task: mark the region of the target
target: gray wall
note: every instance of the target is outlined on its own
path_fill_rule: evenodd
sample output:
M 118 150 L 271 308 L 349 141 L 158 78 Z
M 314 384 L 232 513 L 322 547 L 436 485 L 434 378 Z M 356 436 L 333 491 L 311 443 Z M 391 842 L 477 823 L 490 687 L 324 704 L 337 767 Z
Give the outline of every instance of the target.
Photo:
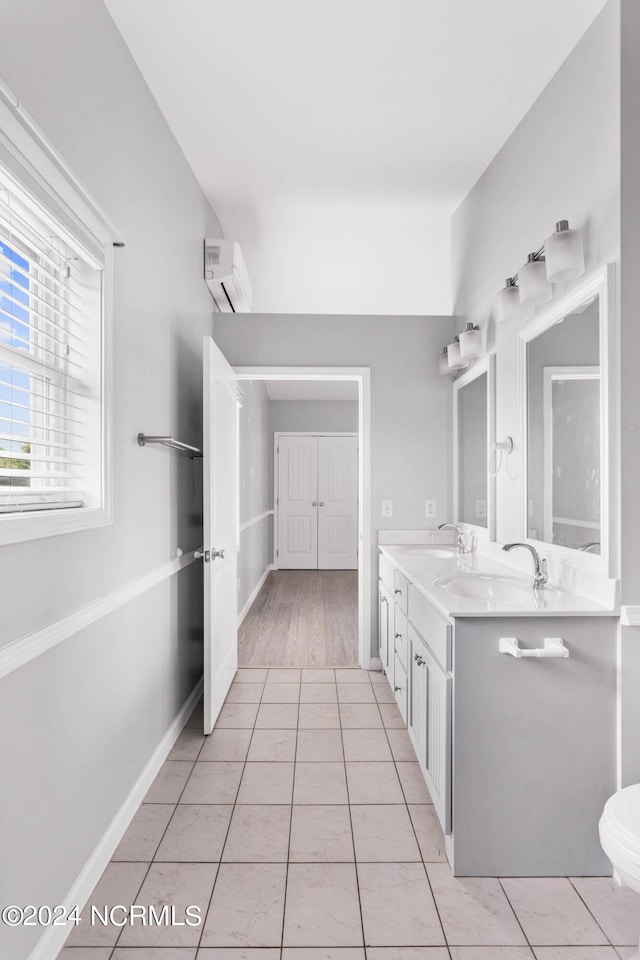
M 640 6 L 635 0 L 622 0 L 621 7 L 622 90 L 621 95 L 622 141 L 621 226 L 622 250 L 620 276 L 621 344 L 620 372 L 621 388 L 621 462 L 622 478 L 621 509 L 623 520 L 621 533 L 622 603 L 640 605 L 640 500 L 638 496 L 638 477 L 640 473 L 640 435 L 638 415 L 640 408 L 640 378 L 638 374 L 638 358 L 640 354 L 640 325 L 638 321 L 638 305 L 640 301 L 640 271 L 638 265 L 640 249 Z M 622 627 L 621 649 L 622 733 L 622 784 L 640 782 L 640 627 Z
M 6 0 L 1 9 L 0 60 L 2 78 L 124 235 L 127 248 L 115 251 L 113 444 L 114 524 L 105 528 L 0 548 L 2 644 L 45 626 L 170 560 L 179 545 L 185 552 L 201 543 L 201 464 L 162 448 L 138 448 L 136 433 L 172 433 L 186 441 L 201 444 L 201 336 L 212 331 L 212 301 L 201 278 L 202 238 L 220 227 L 101 0 Z M 201 571 L 196 563 L 0 681 L 0 767 L 3 785 L 0 797 L 0 900 L 5 903 L 61 903 L 201 674 Z M 40 933 L 35 927 L 13 930 L 0 925 L 0 955 L 20 960 L 28 955 Z
M 608 261 L 621 264 L 617 279 L 620 314 L 621 472 L 621 590 L 623 603 L 640 604 L 640 499 L 637 495 L 637 479 L 640 460 L 640 433 L 638 429 L 640 330 L 636 310 L 640 299 L 640 127 L 640 7 L 635 0 L 610 0 L 459 208 L 453 219 L 453 271 L 455 311 L 484 324 L 493 318 L 496 292 L 550 233 L 556 220 L 564 217 L 585 231 L 587 270 Z M 640 650 L 637 627 L 622 628 L 621 652 L 622 783 L 640 782 Z M 518 445 L 516 340 L 518 326 L 496 328 L 490 323 L 490 340 L 497 352 L 497 439 L 510 434 Z M 502 471 L 497 482 L 497 534 L 501 543 L 516 537 L 521 487 Z
M 557 219 L 568 218 L 571 224 L 585 230 L 587 271 L 607 261 L 617 261 L 620 254 L 620 65 L 618 0 L 612 0 L 602 11 L 477 182 L 452 219 L 454 312 L 489 328 L 489 345 L 496 353 L 497 412 L 496 421 L 497 440 L 512 436 L 519 450 L 518 365 L 517 341 L 520 324 L 495 326 L 495 298 L 507 278 L 517 272 L 529 252 L 537 249 L 553 230 Z M 520 480 L 514 481 L 503 468 L 497 479 L 497 538 L 501 543 L 519 538 Z M 510 476 L 516 475 L 514 459 Z
M 244 396 L 239 418 L 239 513 L 241 527 L 273 507 L 273 448 L 269 424 L 269 401 L 263 381 L 243 381 L 241 385 Z M 240 551 L 238 561 L 238 611 L 242 612 L 251 595 L 273 558 L 273 516 L 267 516 L 252 523 L 240 532 Z
M 358 401 L 318 400 L 270 400 L 270 428 L 272 432 L 358 432 Z
M 449 341 L 456 323 L 449 317 L 406 317 L 304 316 L 258 315 L 216 316 L 214 338 L 232 365 L 240 366 L 368 366 L 371 370 L 371 403 L 372 579 L 377 579 L 377 529 L 406 529 L 431 527 L 450 518 L 452 478 L 451 465 L 452 391 L 449 379 L 436 376 L 437 359 L 443 345 Z M 424 499 L 437 500 L 437 515 L 434 522 L 424 520 Z M 394 518 L 380 518 L 381 499 L 394 500 Z M 373 631 L 377 629 L 377 606 L 374 602 Z

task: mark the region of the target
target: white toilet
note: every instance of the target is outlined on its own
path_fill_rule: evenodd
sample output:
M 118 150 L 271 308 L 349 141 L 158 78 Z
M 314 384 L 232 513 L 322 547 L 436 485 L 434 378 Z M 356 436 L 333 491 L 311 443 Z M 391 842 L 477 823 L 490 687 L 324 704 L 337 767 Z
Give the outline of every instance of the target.
M 604 851 L 611 861 L 614 869 L 614 876 L 623 884 L 628 886 L 640 894 L 640 784 L 635 784 L 621 790 L 609 798 L 605 805 L 599 824 L 600 841 Z M 640 960 L 640 938 L 639 949 L 631 960 Z

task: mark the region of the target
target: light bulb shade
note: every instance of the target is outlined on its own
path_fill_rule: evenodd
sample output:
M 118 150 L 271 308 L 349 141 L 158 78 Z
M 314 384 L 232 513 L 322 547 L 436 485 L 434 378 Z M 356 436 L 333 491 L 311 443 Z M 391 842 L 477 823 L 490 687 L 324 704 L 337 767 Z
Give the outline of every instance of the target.
M 467 360 L 461 357 L 459 340 L 457 336 L 447 347 L 448 366 L 450 370 L 460 369 L 467 366 Z
M 569 228 L 567 221 L 559 221 L 556 226 L 556 232 L 551 235 L 545 243 L 546 271 L 547 278 L 551 282 L 556 282 L 572 280 L 583 274 L 585 269 L 582 231 Z
M 459 342 L 461 358 L 473 358 L 482 355 L 482 336 L 479 328 L 474 328 L 469 325 L 459 336 Z
M 440 375 L 449 375 L 450 371 L 448 359 L 448 351 L 445 347 L 438 359 L 438 371 Z
M 497 299 L 497 309 L 498 321 L 503 324 L 507 324 L 517 322 L 523 319 L 523 313 L 520 301 L 520 292 L 518 286 L 511 281 L 507 280 L 506 286 L 499 291 Z
M 546 267 L 544 259 L 533 259 L 529 259 L 518 272 L 518 277 L 520 293 L 520 304 L 528 306 L 536 306 L 550 300 L 552 296 L 552 287 L 546 276 Z

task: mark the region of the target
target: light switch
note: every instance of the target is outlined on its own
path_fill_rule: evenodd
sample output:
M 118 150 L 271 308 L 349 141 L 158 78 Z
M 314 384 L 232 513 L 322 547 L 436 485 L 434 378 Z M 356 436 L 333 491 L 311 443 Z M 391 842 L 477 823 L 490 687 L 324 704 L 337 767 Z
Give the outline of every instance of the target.
M 381 516 L 384 518 L 393 518 L 393 501 L 389 499 L 381 500 Z

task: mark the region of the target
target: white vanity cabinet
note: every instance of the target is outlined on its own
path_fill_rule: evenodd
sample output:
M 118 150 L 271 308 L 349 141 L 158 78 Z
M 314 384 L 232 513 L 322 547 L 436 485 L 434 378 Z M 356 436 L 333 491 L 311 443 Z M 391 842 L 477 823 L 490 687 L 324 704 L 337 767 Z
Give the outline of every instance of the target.
M 598 842 L 598 821 L 605 801 L 616 789 L 616 618 L 609 615 L 551 614 L 451 613 L 445 616 L 424 585 L 419 587 L 381 553 L 381 596 L 387 597 L 388 620 L 381 623 L 381 646 L 387 649 L 388 675 L 445 836 L 447 855 L 456 876 L 585 876 L 610 875 L 610 866 Z M 523 649 L 543 649 L 547 638 L 561 638 L 569 651 L 568 659 L 518 658 L 500 651 L 500 638 L 516 638 Z

